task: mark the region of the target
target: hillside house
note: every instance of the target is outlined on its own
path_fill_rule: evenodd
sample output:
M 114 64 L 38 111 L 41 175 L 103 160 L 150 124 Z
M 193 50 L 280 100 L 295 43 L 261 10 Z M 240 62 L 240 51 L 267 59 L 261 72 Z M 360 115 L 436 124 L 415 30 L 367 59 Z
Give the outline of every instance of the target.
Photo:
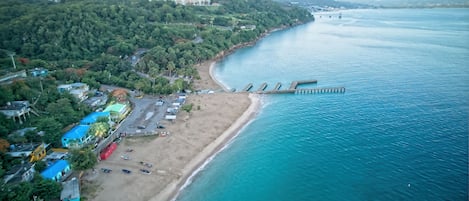
M 83 101 L 87 99 L 89 90 L 90 90 L 88 85 L 84 83 L 74 83 L 70 84 L 63 84 L 58 86 L 57 88 L 60 93 L 67 91 L 75 97 L 81 101 Z
M 25 122 L 26 120 L 26 114 L 30 115 L 29 114 L 30 110 L 31 112 L 29 105 L 30 107 L 29 101 L 11 101 L 13 102 L 8 102 L 6 106 L 0 107 L 0 112 L 4 114 L 7 118 L 13 118 L 13 119 L 15 122 L 17 118 L 22 125 L 24 119 Z

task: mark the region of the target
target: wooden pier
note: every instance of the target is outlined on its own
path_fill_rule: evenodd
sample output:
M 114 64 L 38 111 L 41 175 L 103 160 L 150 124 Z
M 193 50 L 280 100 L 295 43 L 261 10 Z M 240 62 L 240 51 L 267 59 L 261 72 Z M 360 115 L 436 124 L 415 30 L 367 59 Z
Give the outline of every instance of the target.
M 333 87 L 311 88 L 298 88 L 299 85 L 306 84 L 316 84 L 318 80 L 304 80 L 300 81 L 293 81 L 290 86 L 289 89 L 280 90 L 281 86 L 281 82 L 278 82 L 272 90 L 265 90 L 268 84 L 264 82 L 258 89 L 255 93 L 262 94 L 318 94 L 345 93 L 345 87 Z M 254 84 L 250 83 L 243 89 L 243 92 L 248 92 L 252 89 L 253 85 Z

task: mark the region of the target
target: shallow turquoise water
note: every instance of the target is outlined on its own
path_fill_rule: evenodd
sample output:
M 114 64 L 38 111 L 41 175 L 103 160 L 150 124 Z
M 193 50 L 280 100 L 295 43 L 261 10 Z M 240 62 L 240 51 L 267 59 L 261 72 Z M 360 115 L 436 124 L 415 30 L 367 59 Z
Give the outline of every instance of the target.
M 229 200 L 443 200 L 467 200 L 468 178 L 469 66 L 469 9 L 391 9 L 387 10 L 355 10 L 341 11 L 342 19 L 322 17 L 311 23 L 274 33 L 260 41 L 254 46 L 239 50 L 219 63 L 215 76 L 231 88 L 241 89 L 248 83 L 252 82 L 255 90 L 263 82 L 270 83 L 268 89 L 281 81 L 286 88 L 292 80 L 319 79 L 318 84 L 308 87 L 346 86 L 346 94 L 297 95 L 275 95 L 262 97 L 265 105 L 258 117 L 240 133 L 238 137 L 194 178 L 193 183 L 183 190 L 178 200 L 224 201 Z

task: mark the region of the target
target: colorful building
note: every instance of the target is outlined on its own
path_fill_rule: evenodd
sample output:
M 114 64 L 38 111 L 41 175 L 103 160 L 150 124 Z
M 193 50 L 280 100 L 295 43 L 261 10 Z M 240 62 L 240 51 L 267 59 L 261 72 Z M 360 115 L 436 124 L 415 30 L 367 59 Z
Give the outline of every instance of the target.
M 118 103 L 107 106 L 104 111 L 105 112 L 110 112 L 111 116 L 111 119 L 116 122 L 118 122 L 123 119 L 127 115 L 130 110 L 130 109 L 127 105 Z
M 95 112 L 91 113 L 82 119 L 80 122 L 81 125 L 90 125 L 97 122 L 98 119 L 102 117 L 106 117 L 108 120 L 109 122 L 110 118 L 110 112 L 108 111 L 104 112 Z
M 89 125 L 77 125 L 70 130 L 62 136 L 61 140 L 62 144 L 62 146 L 68 148 L 71 146 L 76 146 L 80 147 L 85 144 L 89 143 L 93 138 L 93 136 L 89 135 L 88 136 L 88 132 L 90 127 Z
M 66 160 L 59 160 L 48 166 L 45 170 L 41 172 L 41 176 L 46 179 L 50 179 L 56 181 L 60 181 L 67 175 L 71 172 L 71 168 L 69 164 Z

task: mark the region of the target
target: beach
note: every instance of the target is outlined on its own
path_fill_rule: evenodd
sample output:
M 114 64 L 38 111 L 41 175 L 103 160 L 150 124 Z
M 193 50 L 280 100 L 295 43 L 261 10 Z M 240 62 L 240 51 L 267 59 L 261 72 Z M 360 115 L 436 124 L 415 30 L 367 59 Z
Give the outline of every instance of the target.
M 94 171 L 87 172 L 82 181 L 84 196 L 89 200 L 117 200 L 142 201 L 151 200 L 157 201 L 174 199 L 180 189 L 197 169 L 208 159 L 215 154 L 245 126 L 256 114 L 260 105 L 259 95 L 243 93 L 227 93 L 225 88 L 212 79 L 211 71 L 213 71 L 214 61 L 208 61 L 197 66 L 201 80 L 195 80 L 194 86 L 198 89 L 207 89 L 217 91 L 212 94 L 191 94 L 187 96 L 187 104 L 193 104 L 192 112 L 179 111 L 177 119 L 173 122 L 163 122 L 169 135 L 162 137 L 149 136 L 143 137 L 125 137 L 116 150 L 107 160 L 99 162 Z M 114 170 L 110 174 L 99 171 L 102 167 Z M 140 160 L 152 165 L 151 169 L 141 165 Z M 142 168 L 150 170 L 151 174 L 147 175 L 140 172 Z M 132 174 L 123 174 L 122 169 L 132 170 Z M 129 160 L 121 159 L 124 154 Z M 129 149 L 133 150 L 127 153 Z

